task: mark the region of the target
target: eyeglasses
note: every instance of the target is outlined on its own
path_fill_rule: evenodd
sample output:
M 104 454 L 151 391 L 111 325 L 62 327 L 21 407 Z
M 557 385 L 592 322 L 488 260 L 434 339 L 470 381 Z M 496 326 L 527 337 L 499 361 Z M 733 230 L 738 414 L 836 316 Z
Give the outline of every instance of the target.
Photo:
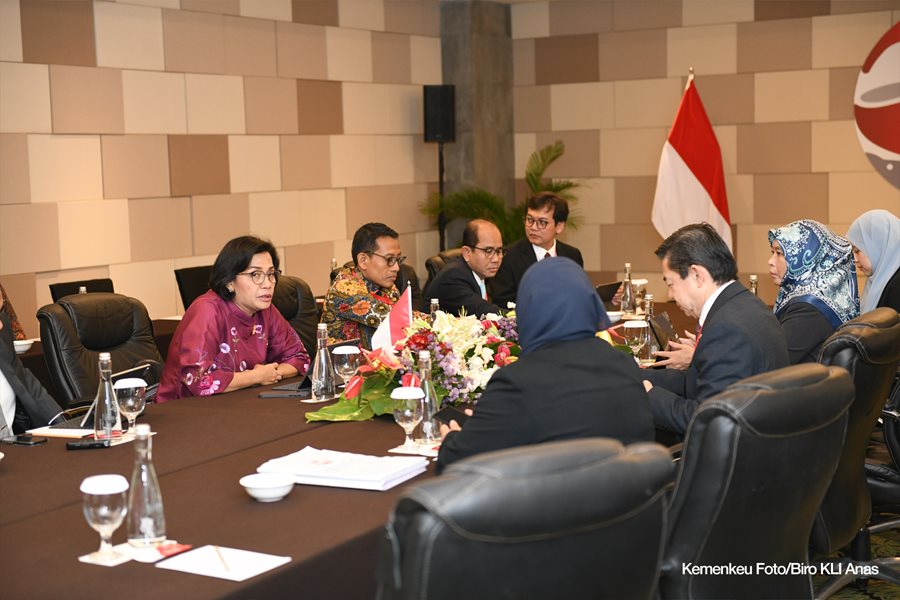
M 550 224 L 549 220 L 541 218 L 542 219 L 535 219 L 529 215 L 527 215 L 524 220 L 526 227 L 534 227 L 539 230 L 543 230 Z
M 502 258 L 505 253 L 505 249 L 502 247 L 488 247 L 484 248 L 473 246 L 473 249 L 480 250 L 486 254 L 490 258 L 496 256 Z
M 249 276 L 254 284 L 261 285 L 267 278 L 271 283 L 276 283 L 281 273 L 281 270 L 274 270 L 267 272 L 259 270 L 245 273 L 240 273 L 237 275 L 242 275 Z
M 387 256 L 375 253 L 376 252 L 367 252 L 367 254 L 382 257 L 386 262 L 388 267 L 392 267 L 396 265 L 401 265 L 406 260 L 407 256 Z

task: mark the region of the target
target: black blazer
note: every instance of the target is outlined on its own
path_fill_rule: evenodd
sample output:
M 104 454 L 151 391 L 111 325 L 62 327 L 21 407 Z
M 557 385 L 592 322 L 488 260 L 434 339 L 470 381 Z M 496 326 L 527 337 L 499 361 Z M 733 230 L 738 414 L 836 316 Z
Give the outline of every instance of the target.
M 508 302 L 515 302 L 520 281 L 529 267 L 537 262 L 533 247 L 526 237 L 507 246 L 505 255 L 500 268 L 496 276 L 488 281 L 489 297 L 500 306 L 505 308 Z M 557 240 L 556 245 L 557 256 L 569 258 L 575 261 L 579 266 L 583 267 L 583 259 L 579 250 L 573 246 L 569 245 Z
M 558 440 L 592 437 L 611 437 L 627 444 L 639 441 L 652 441 L 654 437 L 651 413 L 639 370 L 632 358 L 614 349 L 604 341 L 592 337 L 549 344 L 494 373 L 475 410 L 460 432 L 450 432 L 441 444 L 437 466 L 438 472 L 453 462 L 480 453 L 507 448 Z
M 496 304 L 485 300 L 481 297 L 481 291 L 477 283 L 473 272 L 461 256 L 451 259 L 427 286 L 423 293 L 425 299 L 438 298 L 441 310 L 451 314 L 458 314 L 463 307 L 467 315 L 480 316 L 487 313 L 499 313 L 500 309 Z
M 785 335 L 773 313 L 761 300 L 752 294 L 739 282 L 735 281 L 724 290 L 715 301 L 708 314 L 690 366 L 684 371 L 670 369 L 646 370 L 646 377 L 654 386 L 649 394 L 650 404 L 657 427 L 684 434 L 695 411 L 702 401 L 718 393 L 731 384 L 748 377 L 790 365 Z
M 51 397 L 34 375 L 22 365 L 21 360 L 16 356 L 13 343 L 11 326 L 7 315 L 2 313 L 3 328 L 0 332 L 0 371 L 6 379 L 16 396 L 16 410 L 14 423 L 9 423 L 15 433 L 20 433 L 28 429 L 45 425 L 62 410 L 55 400 Z M 10 432 L 3 432 L 2 436 L 10 435 Z

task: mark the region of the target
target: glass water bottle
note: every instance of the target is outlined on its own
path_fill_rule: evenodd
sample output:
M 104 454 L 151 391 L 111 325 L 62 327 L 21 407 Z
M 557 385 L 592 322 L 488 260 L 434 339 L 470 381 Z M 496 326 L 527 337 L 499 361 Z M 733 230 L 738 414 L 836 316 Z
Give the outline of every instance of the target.
M 631 267 L 631 263 L 625 263 L 625 281 L 624 281 L 620 307 L 623 312 L 631 314 L 636 312 L 634 287 L 632 282 Z
M 323 401 L 335 398 L 335 376 L 331 356 L 328 350 L 328 337 L 326 324 L 320 323 L 317 327 L 317 349 L 313 367 L 311 380 L 312 388 L 312 399 L 316 401 Z
M 440 310 L 439 301 L 437 298 L 431 298 L 430 301 L 429 311 L 431 322 L 433 323 L 436 317 L 436 313 Z
M 122 433 L 121 420 L 111 379 L 112 370 L 111 365 L 111 356 L 109 352 L 100 352 L 99 357 L 99 369 L 100 379 L 94 405 L 94 429 L 95 439 L 100 440 L 121 437 Z
M 418 365 L 420 381 L 420 385 L 424 393 L 422 400 L 423 406 L 422 433 L 422 439 L 423 443 L 432 444 L 439 442 L 440 438 L 439 425 L 435 422 L 434 415 L 437 409 L 437 397 L 432 378 L 432 359 L 429 350 L 420 350 L 418 357 Z
M 653 331 L 653 327 L 650 323 L 655 314 L 654 297 L 652 294 L 647 293 L 644 297 L 644 309 L 645 317 L 651 329 L 648 343 L 646 347 L 646 358 L 648 363 L 655 362 L 654 352 L 660 350 L 656 336 Z
M 135 448 L 135 461 L 130 485 L 127 517 L 127 533 L 129 545 L 140 547 L 154 546 L 164 541 L 166 537 L 166 528 L 162 497 L 158 479 L 152 461 L 152 443 L 150 425 L 139 423 L 136 427 Z
M 754 295 L 758 296 L 758 277 L 755 273 L 749 276 L 749 291 Z

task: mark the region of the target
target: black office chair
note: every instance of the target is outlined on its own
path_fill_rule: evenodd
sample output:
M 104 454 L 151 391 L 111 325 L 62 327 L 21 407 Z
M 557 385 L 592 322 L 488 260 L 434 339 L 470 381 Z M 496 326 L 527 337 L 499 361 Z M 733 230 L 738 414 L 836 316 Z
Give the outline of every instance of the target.
M 819 359 L 822 364 L 843 367 L 851 373 L 856 397 L 851 408 L 847 433 L 839 465 L 817 515 L 810 542 L 810 554 L 815 557 L 827 556 L 849 545 L 849 557 L 840 562 L 869 561 L 871 555 L 867 525 L 871 515 L 872 503 L 866 478 L 865 459 L 869 440 L 888 397 L 900 357 L 900 318 L 895 310 L 885 307 L 868 312 L 840 326 L 823 345 Z M 850 573 L 829 580 L 817 593 L 817 598 L 826 598 L 858 577 Z M 889 569 L 883 568 L 877 577 L 900 584 L 900 572 L 891 573 Z M 887 561 L 883 566 L 898 565 L 897 561 Z
M 297 277 L 282 275 L 278 280 L 273 297 L 273 303 L 278 310 L 300 337 L 302 342 L 310 357 L 314 357 L 316 350 L 316 329 L 318 321 L 317 309 L 315 299 L 309 286 L 304 280 Z
M 425 265 L 428 276 L 424 289 L 428 289 L 429 286 L 438 273 L 444 268 L 449 261 L 456 257 L 462 256 L 462 248 L 453 248 L 442 251 L 426 260 Z
M 689 426 L 668 519 L 669 535 L 661 567 L 660 588 L 661 598 L 812 598 L 812 582 L 809 574 L 774 575 L 754 571 L 757 563 L 782 565 L 805 563 L 810 529 L 840 457 L 853 390 L 851 379 L 845 370 L 814 364 L 802 364 L 758 375 L 736 383 L 702 403 Z M 684 568 L 685 566 L 754 565 L 748 574 L 711 574 Z
M 895 375 L 892 391 L 882 412 L 883 427 L 876 457 L 867 452 L 866 471 L 867 483 L 871 497 L 873 514 L 881 514 L 885 513 L 900 514 L 900 379 Z M 891 524 L 893 528 L 900 526 L 900 520 L 894 520 Z M 870 451 L 873 445 L 870 441 Z
M 147 383 L 158 383 L 162 361 L 156 345 L 151 321 L 145 306 L 136 299 L 112 293 L 93 293 L 67 296 L 55 303 L 43 307 L 37 312 L 44 355 L 51 378 L 62 397 L 57 399 L 64 408 L 95 396 L 99 382 L 98 360 L 100 352 L 110 352 L 113 372 L 118 372 L 146 362 L 153 365 L 153 376 Z
M 174 269 L 177 284 L 185 311 L 195 299 L 209 290 L 209 282 L 212 266 L 210 265 Z
M 49 284 L 52 300 L 55 302 L 64 297 L 69 295 L 78 294 L 81 287 L 85 287 L 88 293 L 102 292 L 113 293 L 114 289 L 112 280 L 108 278 L 97 279 Z
M 651 598 L 654 592 L 665 527 L 666 491 L 672 480 L 675 465 L 663 447 L 648 442 L 625 447 L 616 440 L 595 438 L 548 443 L 483 454 L 451 465 L 441 477 L 410 488 L 399 498 L 386 529 L 379 558 L 379 598 L 423 599 L 504 598 Z

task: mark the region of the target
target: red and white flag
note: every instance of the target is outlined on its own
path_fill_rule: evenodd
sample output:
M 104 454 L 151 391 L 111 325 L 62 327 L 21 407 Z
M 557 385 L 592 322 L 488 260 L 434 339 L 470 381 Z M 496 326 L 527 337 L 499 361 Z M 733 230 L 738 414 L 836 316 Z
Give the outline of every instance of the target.
M 673 125 L 662 152 L 652 213 L 652 223 L 664 239 L 682 226 L 694 223 L 707 222 L 715 228 L 731 250 L 732 244 L 729 212 L 726 194 L 720 148 L 691 76 L 677 112 Z
M 410 286 L 408 285 L 387 316 L 378 327 L 372 338 L 372 350 L 381 349 L 392 354 L 394 345 L 406 337 L 405 330 L 411 326 L 413 313 Z

